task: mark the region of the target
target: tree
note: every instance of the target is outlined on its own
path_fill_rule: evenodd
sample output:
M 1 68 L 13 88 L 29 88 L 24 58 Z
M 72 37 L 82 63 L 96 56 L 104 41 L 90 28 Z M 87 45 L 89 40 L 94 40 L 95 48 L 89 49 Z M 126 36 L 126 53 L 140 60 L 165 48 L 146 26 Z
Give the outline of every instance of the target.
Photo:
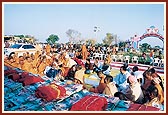
M 161 49 L 161 47 L 157 45 L 158 46 L 154 46 L 154 49 Z
M 14 37 L 20 37 L 20 39 L 24 38 L 24 35 L 14 35 Z
M 51 44 L 55 44 L 58 40 L 59 42 L 59 37 L 57 35 L 51 34 L 47 40 L 46 38 L 47 43 Z
M 117 36 L 110 33 L 106 33 L 106 37 L 103 39 L 103 43 L 106 45 L 108 45 L 108 46 L 112 44 L 112 43 L 117 37 Z
M 141 52 L 147 52 L 150 48 L 151 50 L 151 45 L 150 45 L 147 43 L 143 43 L 140 48 Z
M 96 41 L 93 39 L 88 39 L 87 41 L 86 39 L 86 44 L 89 45 L 95 45 Z
M 126 42 L 122 41 L 120 41 L 119 44 L 119 48 L 125 48 L 126 44 Z
M 75 30 L 71 29 L 70 28 L 67 32 L 66 30 L 66 33 L 69 38 L 69 42 L 75 43 L 79 42 L 81 38 L 79 37 L 81 37 L 81 33 Z

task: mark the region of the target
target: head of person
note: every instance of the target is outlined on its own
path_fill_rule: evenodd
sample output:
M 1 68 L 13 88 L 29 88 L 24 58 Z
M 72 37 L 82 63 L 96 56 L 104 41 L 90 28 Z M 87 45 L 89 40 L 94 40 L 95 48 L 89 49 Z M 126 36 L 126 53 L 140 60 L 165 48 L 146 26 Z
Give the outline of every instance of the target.
M 15 53 L 13 52 L 11 53 L 10 53 L 9 57 L 14 57 Z
M 128 63 L 124 63 L 123 66 L 127 68 L 128 67 Z
M 76 71 L 76 65 L 73 65 L 71 68 L 72 71 Z
M 96 57 L 95 60 L 96 61 L 98 62 L 99 61 L 99 57 Z
M 14 58 L 11 56 L 7 58 L 9 59 L 8 60 L 12 63 L 14 62 Z
M 152 80 L 153 79 L 152 74 L 152 72 L 148 70 L 147 69 L 144 73 L 144 77 L 149 80 Z
M 47 60 L 46 56 L 42 56 L 41 59 L 43 63 L 46 63 Z
M 32 61 L 30 57 L 28 56 L 27 55 L 26 59 L 29 63 L 30 62 Z
M 147 96 L 149 99 L 150 100 L 155 99 L 153 98 L 158 97 L 158 90 L 154 85 L 150 85 L 147 89 L 146 92 Z
M 87 58 L 86 61 L 86 63 L 90 63 L 90 58 Z
M 108 59 L 106 57 L 104 60 L 104 64 L 108 64 Z
M 120 92 L 116 92 L 114 95 L 114 97 L 118 97 L 120 100 L 124 100 L 127 101 L 127 100 L 126 96 L 122 93 Z
M 121 66 L 120 68 L 120 72 L 123 74 L 125 74 L 126 70 L 127 70 L 125 66 Z
M 81 65 L 77 65 L 76 68 L 77 71 L 83 68 Z
M 102 71 L 98 71 L 97 76 L 98 74 L 99 78 L 105 78 L 106 77 L 103 73 Z
M 132 72 L 138 71 L 138 66 L 134 66 L 132 70 L 134 71 Z
M 155 68 L 151 66 L 148 68 L 148 70 L 151 74 L 155 73 Z
M 106 75 L 105 80 L 104 78 L 105 83 L 108 83 L 113 82 L 113 77 L 110 75 Z
M 24 63 L 24 57 L 23 56 L 19 56 L 19 63 L 22 64 Z

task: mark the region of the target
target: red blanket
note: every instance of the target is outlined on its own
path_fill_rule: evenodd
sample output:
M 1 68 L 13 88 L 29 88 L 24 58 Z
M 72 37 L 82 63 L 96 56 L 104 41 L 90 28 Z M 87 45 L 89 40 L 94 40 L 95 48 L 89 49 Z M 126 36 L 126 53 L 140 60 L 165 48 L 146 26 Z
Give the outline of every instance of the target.
M 106 106 L 107 106 L 107 102 L 106 98 L 97 96 L 86 95 L 88 96 L 86 96 L 73 105 L 70 110 L 73 111 L 100 111 L 105 110 Z
M 13 80 L 14 81 L 18 81 L 16 80 L 20 79 L 20 75 L 18 73 L 14 73 L 10 75 L 9 74 L 8 78 Z
M 161 109 L 151 106 L 147 106 L 139 104 L 131 104 L 128 110 L 126 111 L 159 111 Z
M 4 73 L 5 76 L 15 73 L 17 73 L 17 71 L 16 70 L 8 69 L 10 70 L 5 70 Z
M 54 84 L 51 84 L 51 85 L 39 87 L 36 91 L 35 94 L 37 97 L 45 99 L 47 101 L 51 101 L 55 99 L 59 99 L 65 96 L 66 95 L 66 91 L 64 87 Z
M 29 75 L 26 74 L 26 76 L 21 76 L 23 77 L 18 80 L 18 81 L 22 83 L 24 87 L 25 86 L 29 85 L 39 82 L 44 82 L 44 80 L 40 77 Z

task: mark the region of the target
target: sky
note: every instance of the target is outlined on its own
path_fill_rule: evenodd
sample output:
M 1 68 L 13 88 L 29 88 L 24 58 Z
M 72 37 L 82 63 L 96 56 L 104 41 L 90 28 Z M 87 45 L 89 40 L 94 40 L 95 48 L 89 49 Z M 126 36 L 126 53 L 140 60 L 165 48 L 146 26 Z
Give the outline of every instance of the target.
M 159 33 L 164 36 L 164 32 L 163 28 L 164 22 L 164 5 L 162 4 L 147 3 L 143 4 L 133 3 L 128 4 L 123 3 L 123 4 L 119 3 L 115 4 L 111 2 L 112 3 L 94 3 L 90 4 L 82 3 L 83 4 L 78 3 L 74 4 L 70 3 L 58 4 L 59 3 L 45 4 L 36 3 L 30 4 L 16 4 L 18 3 L 12 4 L 13 3 L 4 4 L 4 35 L 32 35 L 37 39 L 42 42 L 46 42 L 46 39 L 52 34 L 59 35 L 57 36 L 61 39 L 57 42 L 63 43 L 67 43 L 69 39 L 65 32 L 69 29 L 76 30 L 81 33 L 81 38 L 84 39 L 94 38 L 98 42 L 102 42 L 106 35 L 106 33 L 111 33 L 118 36 L 118 40 L 119 39 L 123 41 L 127 40 L 135 35 L 142 36 L 150 26 L 154 26 L 159 29 Z M 157 38 L 146 38 L 139 43 L 141 44 L 146 42 L 153 46 L 159 45 L 163 48 L 163 42 Z M 98 32 L 94 32 L 94 26 L 100 27 Z

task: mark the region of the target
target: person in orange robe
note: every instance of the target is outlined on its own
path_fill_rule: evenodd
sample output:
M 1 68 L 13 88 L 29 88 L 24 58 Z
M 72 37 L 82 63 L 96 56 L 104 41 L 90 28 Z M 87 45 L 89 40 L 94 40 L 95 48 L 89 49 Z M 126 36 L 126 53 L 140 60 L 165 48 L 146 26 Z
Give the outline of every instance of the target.
M 36 51 L 34 55 L 34 58 L 37 59 L 39 57 L 40 53 L 39 51 Z
M 6 57 L 4 61 L 5 62 L 4 65 L 12 68 L 15 67 L 13 65 L 14 61 L 13 57 Z
M 22 69 L 24 64 L 24 60 L 23 56 L 19 56 L 19 68 Z
M 107 59 L 107 63 L 110 64 L 112 61 L 110 54 L 108 54 L 106 58 Z
M 26 57 L 26 59 L 23 65 L 23 70 L 31 73 L 36 74 L 37 73 L 35 68 L 33 66 L 32 61 L 30 57 Z
M 23 54 L 24 61 L 26 59 L 26 55 L 28 54 L 24 53 Z
M 48 43 L 46 46 L 46 53 L 50 53 L 51 47 Z
M 46 57 L 43 57 L 40 64 L 39 65 L 38 69 L 37 67 L 38 73 L 41 77 L 42 76 L 44 75 L 44 71 L 46 67 L 47 66 L 48 66 L 47 62 L 46 61 Z
M 82 59 L 85 60 L 86 60 L 87 56 L 87 49 L 85 44 L 83 44 L 82 47 Z

